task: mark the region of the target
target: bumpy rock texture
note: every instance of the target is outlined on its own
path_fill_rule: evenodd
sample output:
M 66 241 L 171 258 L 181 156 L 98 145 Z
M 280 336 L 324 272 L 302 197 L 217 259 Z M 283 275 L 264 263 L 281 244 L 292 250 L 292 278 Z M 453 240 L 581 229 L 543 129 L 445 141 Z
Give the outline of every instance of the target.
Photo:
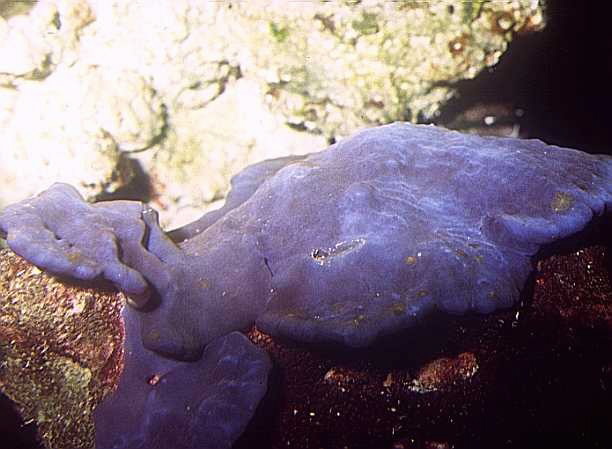
M 92 408 L 116 383 L 121 370 L 122 334 L 119 318 L 121 296 L 103 285 L 82 286 L 65 284 L 34 267 L 7 250 L 2 250 L 0 256 L 0 390 L 14 402 L 26 425 L 36 424 L 40 441 L 48 448 L 93 448 L 93 428 Z M 28 447 L 10 439 L 10 434 L 1 438 L 8 447 Z
M 190 222 L 209 203 L 224 196 L 231 175 L 252 162 L 281 155 L 302 153 L 326 146 L 328 140 L 347 135 L 359 127 L 397 120 L 431 117 L 454 92 L 452 84 L 495 64 L 515 34 L 540 29 L 544 24 L 541 5 L 536 1 L 490 2 L 290 2 L 206 2 L 191 0 L 145 2 L 93 0 L 42 0 L 29 11 L 0 1 L 0 57 L 0 123 L 4 130 L 0 139 L 0 181 L 10 187 L 1 191 L 0 207 L 41 191 L 56 180 L 73 184 L 89 199 L 124 189 L 143 171 L 147 181 L 138 183 L 140 198 L 154 201 L 166 227 Z

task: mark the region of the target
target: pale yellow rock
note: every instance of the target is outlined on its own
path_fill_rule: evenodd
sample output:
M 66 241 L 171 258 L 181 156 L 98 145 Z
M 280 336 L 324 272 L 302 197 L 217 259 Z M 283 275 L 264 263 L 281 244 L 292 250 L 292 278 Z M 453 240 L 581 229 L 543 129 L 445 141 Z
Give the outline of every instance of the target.
M 74 53 L 80 37 L 81 30 L 91 22 L 94 18 L 86 0 L 48 0 L 34 3 L 28 15 L 17 14 L 7 19 L 0 17 L 0 84 L 9 84 L 17 81 L 21 78 L 32 79 L 43 79 L 51 73 L 55 66 L 63 60 L 70 63 L 76 58 Z M 19 8 L 14 11 L 19 12 Z
M 11 188 L 3 189 L 0 206 L 34 195 L 54 182 L 67 182 L 79 188 L 88 198 L 92 198 L 101 191 L 112 191 L 130 181 L 131 172 L 123 161 L 122 155 L 112 134 L 103 128 L 104 121 L 95 116 L 112 106 L 101 101 L 91 108 L 84 107 L 90 97 L 111 88 L 112 84 L 105 86 L 88 84 L 75 67 L 60 66 L 43 82 L 22 80 L 17 95 L 13 95 L 11 108 L 4 115 L 3 121 L 5 126 L 0 134 L 0 183 Z M 115 100 L 119 97 L 106 96 L 107 100 Z
M 212 203 L 224 196 L 232 175 L 244 167 L 260 160 L 284 156 L 290 154 L 301 154 L 322 149 L 327 145 L 324 137 L 296 131 L 284 126 L 281 118 L 271 113 L 265 106 L 263 96 L 258 82 L 243 78 L 235 83 L 230 90 L 212 102 L 207 108 L 177 110 L 172 118 L 173 126 L 151 162 L 147 164 L 151 169 L 152 176 L 164 186 L 164 195 L 178 205 L 177 213 L 161 223 L 170 229 L 193 220 L 200 216 L 204 209 L 201 205 Z M 159 203 L 160 209 L 166 205 Z M 216 202 L 212 208 L 220 206 Z
M 224 197 L 230 177 L 246 165 L 269 157 L 313 151 L 362 127 L 398 120 L 430 120 L 455 93 L 453 82 L 475 77 L 481 70 L 497 63 L 516 33 L 539 30 L 545 25 L 541 0 L 400 2 L 378 0 L 331 2 L 263 0 L 244 2 L 187 0 L 39 0 L 30 11 L 14 10 L 0 21 L 0 89 L 0 118 L 2 126 L 0 165 L 0 207 L 33 194 L 60 180 L 72 183 L 89 198 L 125 187 L 132 177 L 125 158 L 135 159 L 148 177 L 149 193 L 165 227 L 174 227 L 196 218 L 211 203 Z

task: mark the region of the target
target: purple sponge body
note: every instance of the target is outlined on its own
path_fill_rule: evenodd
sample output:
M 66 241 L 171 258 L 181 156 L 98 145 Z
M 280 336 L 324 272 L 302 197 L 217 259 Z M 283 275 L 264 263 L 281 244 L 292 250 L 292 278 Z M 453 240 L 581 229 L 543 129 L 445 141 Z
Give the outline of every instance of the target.
M 378 336 L 406 328 L 433 309 L 454 313 L 478 312 L 486 313 L 515 304 L 531 269 L 530 257 L 543 246 L 582 230 L 594 216 L 603 214 L 612 202 L 612 159 L 545 144 L 536 140 L 479 137 L 433 127 L 398 123 L 362 131 L 318 153 L 266 161 L 249 167 L 234 178 L 226 206 L 185 227 L 166 234 L 158 226 L 156 213 L 138 202 L 115 201 L 87 205 L 70 186 L 56 185 L 38 197 L 9 207 L 0 216 L 0 227 L 8 236 L 8 243 L 15 251 L 52 272 L 87 279 L 101 275 L 111 280 L 121 289 L 138 297 L 150 283 L 158 297 L 158 307 L 141 315 L 143 342 L 149 348 L 179 359 L 197 359 L 206 343 L 231 331 L 246 328 L 254 322 L 268 332 L 308 341 L 334 340 L 353 346 L 367 345 Z
M 269 333 L 306 341 L 335 341 L 351 346 L 365 346 L 381 335 L 408 328 L 435 309 L 450 313 L 488 313 L 515 305 L 532 269 L 531 258 L 544 246 L 583 230 L 593 218 L 612 210 L 612 158 L 549 145 L 540 141 L 473 136 L 429 126 L 398 123 L 362 131 L 320 152 L 260 162 L 235 175 L 226 206 L 166 235 L 159 226 L 156 213 L 139 202 L 119 201 L 87 204 L 72 187 L 58 183 L 37 197 L 8 207 L 0 215 L 0 228 L 13 250 L 51 273 L 83 279 L 103 276 L 142 302 L 151 286 L 152 297 L 148 308 L 127 310 L 128 346 L 125 371 L 118 391 L 98 410 L 99 447 L 167 447 L 171 426 L 194 435 L 171 447 L 228 447 L 243 429 L 259 399 L 269 364 L 237 331 L 255 324 Z M 143 382 L 144 375 L 160 374 L 160 384 L 154 387 Z M 205 387 L 197 380 L 208 376 L 218 379 Z M 224 429 L 218 419 L 235 415 Z M 236 382 L 236 388 L 223 390 L 220 384 Z
M 143 348 L 139 335 L 139 320 L 135 311 L 125 307 L 123 315 L 126 328 L 125 353 L 125 365 L 117 389 L 99 404 L 94 413 L 97 449 L 218 449 L 229 448 L 247 425 L 254 413 L 257 405 L 266 392 L 268 373 L 271 368 L 271 362 L 266 352 L 255 346 L 240 332 L 232 332 L 214 340 L 208 344 L 199 360 L 191 363 L 172 360 Z

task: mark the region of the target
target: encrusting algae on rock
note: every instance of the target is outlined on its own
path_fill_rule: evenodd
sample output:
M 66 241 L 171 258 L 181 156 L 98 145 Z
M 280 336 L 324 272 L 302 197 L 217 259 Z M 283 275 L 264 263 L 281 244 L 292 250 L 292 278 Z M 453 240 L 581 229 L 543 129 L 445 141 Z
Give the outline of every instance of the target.
M 89 200 L 114 193 L 142 181 L 126 162 L 137 163 L 150 182 L 151 194 L 165 226 L 177 227 L 196 217 L 206 205 L 225 196 L 231 176 L 249 164 L 271 158 L 307 152 L 355 132 L 358 128 L 401 120 L 430 120 L 457 91 L 458 83 L 496 65 L 517 35 L 537 32 L 545 26 L 544 2 L 531 0 L 462 2 L 442 0 L 428 2 L 400 1 L 329 2 L 158 0 L 153 2 L 93 0 L 43 0 L 31 3 L 31 11 L 2 9 L 0 2 L 0 58 L 0 148 L 0 180 L 7 188 L 0 191 L 0 207 L 25 198 L 58 181 L 72 184 Z M 30 173 L 21 178 L 14 173 Z
M 93 428 L 92 408 L 114 386 L 121 371 L 122 337 L 119 315 L 123 295 L 103 286 L 67 284 L 31 265 L 7 249 L 0 251 L 0 389 L 15 405 L 25 423 L 35 423 L 41 443 L 47 448 L 93 448 Z

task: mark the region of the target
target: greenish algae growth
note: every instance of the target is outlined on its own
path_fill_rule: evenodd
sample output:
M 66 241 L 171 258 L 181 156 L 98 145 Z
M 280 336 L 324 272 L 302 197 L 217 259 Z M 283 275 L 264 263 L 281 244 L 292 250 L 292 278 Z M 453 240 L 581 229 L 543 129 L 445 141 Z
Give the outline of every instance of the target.
M 475 1 L 470 1 L 462 2 L 463 12 L 463 23 L 468 24 L 474 21 L 479 15 L 485 0 L 477 0 Z
M 0 0 L 0 16 L 6 19 L 10 18 L 17 15 L 24 15 L 28 13 L 36 4 L 36 0 Z
M 368 35 L 377 33 L 380 29 L 378 23 L 376 14 L 364 12 L 360 20 L 354 20 L 352 23 L 352 28 L 356 31 L 364 35 Z
M 289 30 L 288 27 L 282 27 L 278 25 L 274 22 L 270 22 L 269 25 L 270 32 L 274 39 L 279 43 L 280 43 L 284 42 L 287 38 L 289 34 Z

